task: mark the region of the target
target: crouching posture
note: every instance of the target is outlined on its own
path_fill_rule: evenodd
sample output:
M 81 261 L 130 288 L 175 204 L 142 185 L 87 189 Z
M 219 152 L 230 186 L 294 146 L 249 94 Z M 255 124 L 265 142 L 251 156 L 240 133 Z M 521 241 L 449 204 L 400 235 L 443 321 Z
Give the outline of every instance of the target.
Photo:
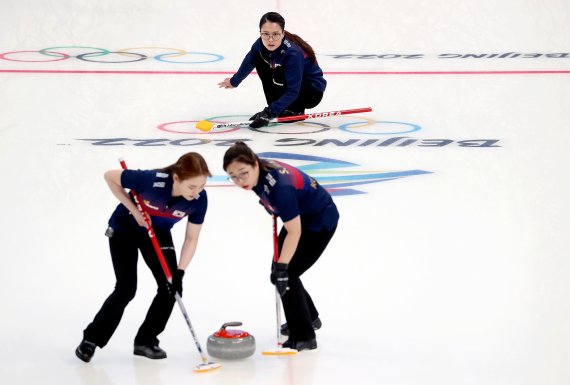
M 207 208 L 207 196 L 204 188 L 207 177 L 211 175 L 205 160 L 197 153 L 188 153 L 179 158 L 177 162 L 163 169 L 145 170 L 110 170 L 105 173 L 105 179 L 110 189 L 120 202 L 111 216 L 106 234 L 108 238 L 111 257 L 116 279 L 114 291 L 107 298 L 93 320 L 83 332 L 83 339 L 76 350 L 77 358 L 89 363 L 94 354 L 96 347 L 102 348 L 106 345 L 115 331 L 129 302 L 134 298 L 137 286 L 137 264 L 139 251 L 154 277 L 158 286 L 156 294 L 144 320 L 134 339 L 134 354 L 154 359 L 166 358 L 166 352 L 159 347 L 158 335 L 164 330 L 174 305 L 176 291 L 182 296 L 182 280 L 186 269 L 195 253 L 200 232 Z M 148 234 L 145 215 L 149 215 L 150 221 L 162 250 L 167 264 L 173 276 L 172 283 L 168 282 Z M 187 224 L 185 236 L 178 263 L 170 229 L 187 215 Z M 139 195 L 139 200 L 145 213 L 139 211 L 133 199 L 133 194 L 124 189 L 131 189 Z
M 268 212 L 281 218 L 284 225 L 279 234 L 278 241 L 279 257 L 277 263 L 273 263 L 270 278 L 280 293 L 287 323 L 281 326 L 281 333 L 290 337 L 282 346 L 301 351 L 305 349 L 315 349 L 317 345 L 315 330 L 321 327 L 319 314 L 309 294 L 303 285 L 300 278 L 321 256 L 335 232 L 339 217 L 337 208 L 330 195 L 316 180 L 294 167 L 281 162 L 260 158 L 244 142 L 237 142 L 225 152 L 223 164 L 224 169 L 235 184 L 258 195 L 261 203 Z

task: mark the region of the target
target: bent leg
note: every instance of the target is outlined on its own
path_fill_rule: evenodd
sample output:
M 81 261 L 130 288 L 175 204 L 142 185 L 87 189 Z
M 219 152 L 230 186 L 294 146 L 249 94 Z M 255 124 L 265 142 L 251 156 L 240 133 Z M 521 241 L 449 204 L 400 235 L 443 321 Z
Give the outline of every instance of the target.
M 141 252 L 146 263 L 150 269 L 157 283 L 157 293 L 150 306 L 145 319 L 139 329 L 135 339 L 135 344 L 140 345 L 154 345 L 159 343 L 157 336 L 163 332 L 174 307 L 175 299 L 168 291 L 167 286 L 167 282 L 165 274 L 150 240 L 149 239 L 141 243 Z M 157 233 L 156 236 L 168 265 L 172 274 L 177 268 L 177 260 L 172 238 L 170 233 Z
M 138 250 L 136 244 L 130 239 L 121 235 L 116 233 L 113 237 L 109 239 L 109 245 L 116 278 L 116 284 L 114 290 L 105 301 L 93 320 L 84 331 L 84 339 L 94 343 L 100 347 L 104 347 L 108 342 L 119 324 L 125 309 L 128 304 L 135 296 L 137 284 L 137 268 Z
M 312 322 L 317 318 L 319 314 L 311 297 L 304 287 L 301 281 L 300 276 L 311 267 L 321 256 L 333 235 L 335 230 L 316 232 L 305 229 L 304 228 L 295 253 L 288 267 L 289 281 L 289 289 L 282 298 L 283 305 L 289 329 L 290 338 L 294 340 L 305 341 L 315 337 L 315 333 L 313 329 Z M 287 232 L 283 227 L 279 235 L 279 249 L 280 251 Z

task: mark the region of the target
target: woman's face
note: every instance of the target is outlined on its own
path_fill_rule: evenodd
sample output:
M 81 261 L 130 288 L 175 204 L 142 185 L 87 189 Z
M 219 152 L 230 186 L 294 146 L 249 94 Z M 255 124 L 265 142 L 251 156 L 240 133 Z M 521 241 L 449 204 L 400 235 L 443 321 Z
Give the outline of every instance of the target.
M 259 176 L 259 167 L 257 163 L 253 166 L 245 163 L 234 161 L 227 166 L 226 171 L 230 179 L 238 186 L 246 190 L 252 190 L 257 184 Z
M 177 174 L 173 174 L 173 178 L 174 182 L 173 187 L 173 196 L 181 196 L 190 201 L 197 198 L 200 192 L 204 189 L 206 182 L 206 176 L 202 175 L 188 178 L 183 180 L 180 179 Z
M 270 51 L 276 50 L 281 44 L 284 36 L 284 32 L 281 27 L 278 23 L 271 22 L 267 22 L 262 25 L 260 32 L 263 45 Z

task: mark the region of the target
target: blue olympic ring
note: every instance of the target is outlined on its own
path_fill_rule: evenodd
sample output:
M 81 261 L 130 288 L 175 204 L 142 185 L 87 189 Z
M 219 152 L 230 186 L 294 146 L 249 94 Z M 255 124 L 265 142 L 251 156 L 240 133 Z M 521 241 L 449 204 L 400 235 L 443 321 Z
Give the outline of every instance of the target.
M 118 63 L 128 63 L 142 61 L 151 58 L 161 62 L 179 64 L 191 64 L 210 63 L 223 60 L 224 56 L 215 53 L 201 52 L 192 52 L 184 50 L 179 50 L 176 52 L 169 52 L 151 56 L 136 52 L 132 52 L 128 49 L 113 51 L 98 47 L 80 46 L 61 46 L 45 48 L 37 51 L 16 51 L 0 53 L 0 60 L 24 62 L 40 62 L 59 61 L 73 58 L 84 61 L 91 62 L 115 64 Z M 44 56 L 56 57 L 56 59 L 50 60 L 22 60 L 17 58 L 7 57 L 20 53 L 37 53 Z M 101 57 L 110 54 L 117 54 L 125 56 L 132 56 L 128 60 L 116 61 L 93 60 L 94 57 Z M 90 52 L 75 55 L 60 52 L 61 49 L 89 49 Z M 185 56 L 184 55 L 199 57 L 194 60 L 181 61 L 169 60 L 175 57 Z M 146 47 L 141 47 L 137 49 L 147 49 L 177 50 L 176 48 Z M 134 55 L 135 59 L 131 59 Z M 200 56 L 204 57 L 201 60 Z
M 415 132 L 421 130 L 421 126 L 411 123 L 391 121 L 378 121 L 375 123 L 382 124 L 394 124 L 408 126 L 413 127 L 405 131 L 381 132 L 371 132 L 368 128 L 366 132 L 352 130 L 348 127 L 359 124 L 368 126 L 368 123 L 364 122 L 357 122 L 347 123 L 339 126 L 338 129 L 348 132 L 353 133 L 359 134 L 380 135 L 386 135 L 403 134 Z

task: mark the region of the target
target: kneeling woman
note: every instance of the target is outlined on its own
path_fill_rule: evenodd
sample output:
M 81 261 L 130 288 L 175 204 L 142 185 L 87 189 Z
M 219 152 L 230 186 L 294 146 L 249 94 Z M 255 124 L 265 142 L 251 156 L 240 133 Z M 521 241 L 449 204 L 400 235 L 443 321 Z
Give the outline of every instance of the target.
M 159 347 L 158 335 L 164 330 L 175 303 L 175 292 L 182 294 L 182 279 L 185 270 L 195 253 L 199 235 L 207 208 L 207 196 L 204 187 L 207 179 L 211 174 L 205 161 L 201 155 L 192 152 L 184 155 L 174 164 L 162 169 L 148 170 L 110 170 L 105 173 L 105 179 L 110 189 L 120 202 L 111 216 L 106 234 L 109 238 L 110 251 L 116 278 L 115 289 L 106 300 L 92 321 L 83 332 L 83 340 L 76 350 L 77 357 L 86 362 L 90 361 L 97 347 L 101 348 L 106 345 L 116 329 L 129 302 L 134 298 L 137 286 L 137 263 L 139 249 L 145 262 L 150 269 L 158 285 L 157 293 L 134 340 L 134 354 L 154 359 L 166 358 L 166 352 Z M 124 189 L 131 189 L 139 194 L 141 204 L 146 212 L 150 214 L 151 223 L 167 264 L 173 275 L 172 284 L 168 283 L 156 253 L 147 232 L 147 225 L 141 212 L 137 208 L 131 194 Z M 171 232 L 171 226 L 188 216 L 185 238 L 178 264 Z
M 280 217 L 284 225 L 279 234 L 279 260 L 272 265 L 271 282 L 276 285 L 281 296 L 287 322 L 281 329 L 283 334 L 289 334 L 289 338 L 282 346 L 301 351 L 305 349 L 315 349 L 317 345 L 315 331 L 321 324 L 318 312 L 310 296 L 302 284 L 300 276 L 312 266 L 325 250 L 336 229 L 339 217 L 339 213 L 329 193 L 312 178 L 298 169 L 285 163 L 260 158 L 244 142 L 237 142 L 225 152 L 223 167 L 233 182 L 244 189 L 253 191 L 259 196 L 260 202 L 268 212 Z

